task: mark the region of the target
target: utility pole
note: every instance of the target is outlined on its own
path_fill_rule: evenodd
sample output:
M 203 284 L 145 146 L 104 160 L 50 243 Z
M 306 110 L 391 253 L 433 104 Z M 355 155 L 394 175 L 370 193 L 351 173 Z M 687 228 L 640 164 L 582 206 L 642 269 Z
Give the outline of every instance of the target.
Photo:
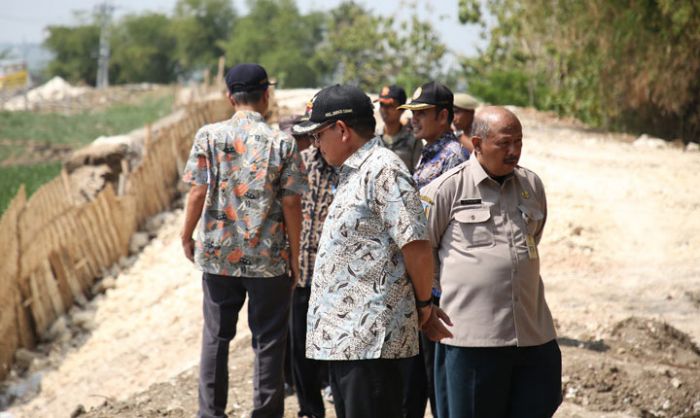
M 108 68 L 110 55 L 109 38 L 109 28 L 111 24 L 112 15 L 115 9 L 107 0 L 105 2 L 97 6 L 97 13 L 96 11 L 100 26 L 100 39 L 98 59 L 98 67 L 96 81 L 96 87 L 100 89 L 108 87 L 109 83 L 108 72 Z

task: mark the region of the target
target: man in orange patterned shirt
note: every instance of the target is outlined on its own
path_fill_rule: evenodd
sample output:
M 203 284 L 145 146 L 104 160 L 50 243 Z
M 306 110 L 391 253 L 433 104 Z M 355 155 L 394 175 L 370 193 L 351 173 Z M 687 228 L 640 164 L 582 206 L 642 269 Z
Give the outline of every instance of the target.
M 299 247 L 301 224 L 301 195 L 307 188 L 296 143 L 290 136 L 268 126 L 262 117 L 269 105 L 269 82 L 265 70 L 257 64 L 239 64 L 228 71 L 226 78 L 229 99 L 236 111 L 230 120 L 204 126 L 197 133 L 182 179 L 192 185 L 187 202 L 185 225 L 181 237 L 185 255 L 203 271 L 203 300 L 204 324 L 200 370 L 198 418 L 225 417 L 228 386 L 228 347 L 235 334 L 238 314 L 248 296 L 248 318 L 256 358 L 254 374 L 254 407 L 252 417 L 282 417 L 284 406 L 283 367 L 291 293 L 299 275 Z M 197 240 L 193 240 L 192 235 L 198 222 Z M 287 274 L 288 265 L 294 274 L 291 280 Z

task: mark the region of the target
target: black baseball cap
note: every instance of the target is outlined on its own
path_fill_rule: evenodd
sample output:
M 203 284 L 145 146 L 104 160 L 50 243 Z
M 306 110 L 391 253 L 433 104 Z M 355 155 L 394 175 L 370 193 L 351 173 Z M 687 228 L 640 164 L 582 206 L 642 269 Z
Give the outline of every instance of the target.
M 380 92 L 379 97 L 377 100 L 381 103 L 391 104 L 394 103 L 401 105 L 405 104 L 407 98 L 405 90 L 401 87 L 397 85 L 388 85 L 383 87 Z
M 325 88 L 318 92 L 311 101 L 311 110 L 309 119 L 296 125 L 292 128 L 292 132 L 298 135 L 310 133 L 333 121 L 369 118 L 374 118 L 374 109 L 371 100 L 362 90 L 357 87 L 349 85 L 333 85 Z
M 229 69 L 225 77 L 226 84 L 230 93 L 247 92 L 258 90 L 265 90 L 268 86 L 276 84 L 268 79 L 267 73 L 263 67 L 258 64 L 246 63 L 239 64 Z
M 398 107 L 401 109 L 420 110 L 436 107 L 452 109 L 453 105 L 453 94 L 450 89 L 440 83 L 435 81 L 431 81 L 417 88 L 413 95 L 410 103 Z

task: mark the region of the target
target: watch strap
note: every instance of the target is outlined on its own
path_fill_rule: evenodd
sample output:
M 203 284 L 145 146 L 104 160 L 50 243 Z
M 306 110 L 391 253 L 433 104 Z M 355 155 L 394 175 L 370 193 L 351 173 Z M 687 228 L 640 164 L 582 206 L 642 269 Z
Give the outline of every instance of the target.
M 415 301 L 417 309 L 418 308 L 423 308 L 432 305 L 432 295 L 428 300 L 423 301 L 416 299 Z

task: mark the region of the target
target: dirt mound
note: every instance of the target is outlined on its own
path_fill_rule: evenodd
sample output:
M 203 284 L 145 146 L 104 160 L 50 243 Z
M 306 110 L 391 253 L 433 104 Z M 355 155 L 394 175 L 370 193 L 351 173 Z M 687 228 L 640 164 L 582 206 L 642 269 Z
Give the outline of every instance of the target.
M 658 362 L 679 367 L 691 367 L 696 369 L 700 367 L 700 350 L 689 335 L 664 322 L 636 317 L 631 317 L 615 324 L 611 332 L 611 336 L 619 345 L 618 351 L 624 350 L 638 358 L 646 358 Z
M 654 320 L 630 317 L 613 325 L 609 339 L 605 341 L 606 351 L 593 351 L 580 348 L 564 349 L 564 395 L 566 400 L 600 411 L 623 411 L 634 416 L 647 417 L 700 417 L 700 352 L 688 335 L 665 323 Z
M 159 418 L 164 417 L 177 418 L 196 416 L 197 405 L 198 367 L 194 366 L 178 374 L 171 379 L 150 385 L 146 390 L 122 400 L 106 397 L 100 406 L 90 408 L 86 413 L 82 405 L 77 406 L 73 414 L 82 418 Z M 230 418 L 248 417 L 252 409 L 253 353 L 251 347 L 251 334 L 244 329 L 231 344 L 229 358 L 229 372 L 230 380 L 228 398 L 227 413 Z M 298 404 L 295 396 L 286 396 L 285 401 L 285 409 L 284 418 L 297 418 Z M 335 417 L 332 404 L 326 403 L 327 417 Z M 241 314 L 245 316 L 245 307 Z
M 84 94 L 91 89 L 87 87 L 77 87 L 71 85 L 59 76 L 55 76 L 46 83 L 31 90 L 26 93 L 12 98 L 2 105 L 3 110 L 14 111 L 31 109 L 43 102 L 57 102 L 77 97 Z
M 197 379 L 196 368 L 182 373 L 170 381 L 153 384 L 144 392 L 131 397 L 124 401 L 117 401 L 111 398 L 106 399 L 100 407 L 91 409 L 88 413 L 80 414 L 84 409 L 80 404 L 72 414 L 85 418 L 109 418 L 113 417 L 134 418 L 150 418 L 165 417 L 178 418 L 191 416 L 196 413 L 194 407 L 197 403 L 197 390 L 196 385 Z

